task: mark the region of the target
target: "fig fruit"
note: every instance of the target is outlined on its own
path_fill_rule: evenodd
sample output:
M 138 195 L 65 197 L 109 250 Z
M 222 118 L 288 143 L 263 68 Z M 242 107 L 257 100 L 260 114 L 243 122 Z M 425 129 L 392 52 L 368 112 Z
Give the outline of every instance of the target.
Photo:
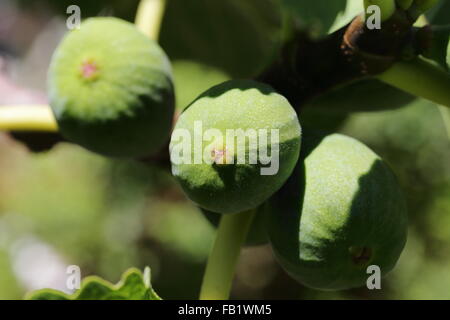
M 172 168 L 172 172 L 189 198 L 202 208 L 217 213 L 236 213 L 252 209 L 260 205 L 281 187 L 290 175 L 298 159 L 301 141 L 301 128 L 295 111 L 287 100 L 269 86 L 250 80 L 232 80 L 213 87 L 201 95 L 183 111 L 176 124 L 170 144 Z
M 274 195 L 270 201 L 270 211 L 268 227 L 268 233 L 276 258 L 283 268 L 296 280 L 309 287 L 325 290 L 341 290 L 365 285 L 368 278 L 367 267 L 371 265 L 378 266 L 383 276 L 394 267 L 405 245 L 407 233 L 407 216 L 404 197 L 394 175 L 387 165 L 370 149 L 355 139 L 338 134 L 333 134 L 328 136 L 309 136 L 303 139 L 302 153 L 295 172 L 281 190 Z
M 267 226 L 267 221 L 269 209 L 268 203 L 266 202 L 254 209 L 251 209 L 256 211 L 245 242 L 244 246 L 256 246 L 263 245 L 268 243 Z M 218 227 L 220 222 L 221 214 L 215 213 L 204 209 L 200 209 L 205 218 L 216 228 Z
M 164 52 L 157 44 L 135 28 L 133 24 L 116 18 L 102 17 L 88 19 L 82 23 L 79 30 L 73 30 L 65 36 L 53 55 L 48 77 L 49 99 L 61 133 L 66 139 L 94 152 L 109 156 L 128 157 L 136 157 L 149 155 L 161 148 L 168 139 L 173 120 L 174 106 L 174 93 L 170 63 Z

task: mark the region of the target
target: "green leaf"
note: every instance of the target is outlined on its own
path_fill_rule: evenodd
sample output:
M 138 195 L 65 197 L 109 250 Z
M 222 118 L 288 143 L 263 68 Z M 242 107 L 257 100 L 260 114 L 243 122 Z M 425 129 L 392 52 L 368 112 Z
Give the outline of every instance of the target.
M 44 289 L 35 291 L 28 294 L 24 299 L 31 300 L 162 300 L 153 290 L 150 283 L 150 268 L 145 269 L 144 275 L 137 269 L 131 268 L 123 274 L 120 282 L 114 285 L 96 276 L 90 276 L 84 279 L 80 288 L 76 293 L 69 295 L 59 291 L 51 289 Z
M 196 98 L 205 91 L 209 89 L 213 86 L 229 80 L 231 78 L 219 69 L 203 64 L 187 60 L 177 60 L 172 62 L 175 86 L 176 100 L 176 108 L 181 111 L 185 108 Z
M 364 8 L 363 1 L 347 0 L 347 4 L 344 10 L 339 13 L 330 29 L 330 33 L 335 31 L 343 27 L 349 23 L 357 16 L 364 12 Z
M 187 0 L 172 0 L 168 2 L 161 30 L 160 43 L 172 60 L 192 60 L 221 69 L 233 77 L 251 77 L 265 67 L 277 51 L 281 35 L 281 9 L 275 0 Z
M 427 17 L 429 22 L 434 25 L 445 25 L 450 24 L 450 1 L 448 0 L 440 0 L 440 2 L 426 13 L 426 17 Z
M 312 36 L 317 37 L 326 35 L 334 23 L 339 13 L 345 11 L 346 7 L 346 0 L 316 0 L 312 1 L 310 0 L 282 0 L 283 6 L 296 17 L 301 27 L 308 28 Z

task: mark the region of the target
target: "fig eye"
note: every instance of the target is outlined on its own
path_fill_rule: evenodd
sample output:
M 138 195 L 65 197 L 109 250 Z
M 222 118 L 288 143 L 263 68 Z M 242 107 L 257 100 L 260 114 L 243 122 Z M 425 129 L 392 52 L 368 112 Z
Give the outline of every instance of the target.
M 99 73 L 99 68 L 96 62 L 92 60 L 87 60 L 83 61 L 81 66 L 80 69 L 81 75 L 84 79 L 91 80 L 97 77 Z
M 367 247 L 353 246 L 349 248 L 349 250 L 352 261 L 355 265 L 367 265 L 371 260 L 373 256 L 372 248 Z

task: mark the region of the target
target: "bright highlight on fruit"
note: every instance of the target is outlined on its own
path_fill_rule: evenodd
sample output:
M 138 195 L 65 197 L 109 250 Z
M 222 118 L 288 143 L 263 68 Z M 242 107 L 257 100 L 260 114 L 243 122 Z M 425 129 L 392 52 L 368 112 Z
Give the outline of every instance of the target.
M 66 35 L 54 54 L 48 76 L 49 100 L 61 132 L 65 138 L 90 150 L 107 156 L 128 157 L 137 157 L 149 155 L 159 150 L 168 141 L 174 112 L 174 94 L 170 62 L 158 44 L 144 35 L 132 24 L 116 18 L 91 18 L 82 23 L 80 29 L 72 31 Z

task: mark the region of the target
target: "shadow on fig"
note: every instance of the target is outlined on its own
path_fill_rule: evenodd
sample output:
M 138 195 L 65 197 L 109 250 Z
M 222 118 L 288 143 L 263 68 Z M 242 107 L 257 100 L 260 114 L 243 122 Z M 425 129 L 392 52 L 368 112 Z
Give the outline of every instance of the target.
M 286 272 L 306 286 L 326 290 L 342 290 L 363 285 L 369 276 L 366 271 L 367 266 L 374 264 L 379 267 L 383 276 L 393 269 L 405 245 L 407 229 L 407 216 L 403 195 L 393 173 L 382 160 L 375 160 L 367 173 L 359 177 L 357 191 L 352 199 L 349 211 L 344 211 L 343 221 L 324 226 L 324 237 L 321 232 L 314 234 L 308 243 L 300 244 L 301 234 L 305 229 L 300 227 L 302 220 L 302 211 L 306 187 L 306 171 L 304 160 L 321 142 L 325 136 L 316 136 L 306 131 L 304 138 L 300 159 L 293 174 L 282 188 L 271 200 L 274 211 L 278 215 L 276 219 L 277 229 L 272 232 L 274 253 L 283 266 Z M 301 255 L 312 259 L 301 259 Z M 302 254 L 302 249 L 307 251 Z

